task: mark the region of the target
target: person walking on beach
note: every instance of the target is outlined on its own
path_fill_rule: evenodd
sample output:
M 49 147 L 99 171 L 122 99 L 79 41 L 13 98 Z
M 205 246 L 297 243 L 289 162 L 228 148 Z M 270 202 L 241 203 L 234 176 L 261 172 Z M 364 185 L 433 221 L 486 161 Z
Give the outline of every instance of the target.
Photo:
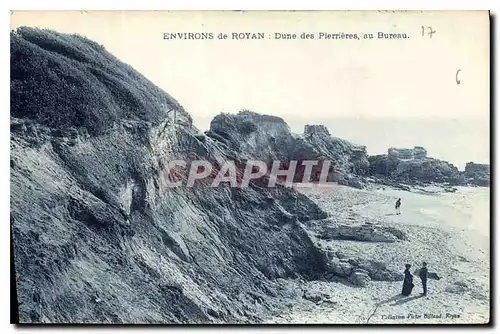
M 413 281 L 413 276 L 410 272 L 411 265 L 410 264 L 406 264 L 405 266 L 406 268 L 404 272 L 404 279 L 403 284 L 402 295 L 407 296 L 409 296 L 411 293 L 414 286 Z
M 397 200 L 395 205 L 396 213 L 397 215 L 401 214 L 400 210 L 401 202 L 401 198 L 397 198 L 399 199 Z
M 427 293 L 427 283 L 428 273 L 427 264 L 428 263 L 424 262 L 422 263 L 422 267 L 419 272 L 419 276 L 421 280 L 423 289 L 423 293 L 421 294 L 426 295 Z

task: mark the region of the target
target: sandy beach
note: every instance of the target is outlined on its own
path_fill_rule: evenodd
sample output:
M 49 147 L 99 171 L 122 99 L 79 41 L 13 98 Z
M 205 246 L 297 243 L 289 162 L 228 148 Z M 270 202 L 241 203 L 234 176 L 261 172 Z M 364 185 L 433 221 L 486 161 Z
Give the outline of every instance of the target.
M 440 276 L 440 280 L 429 279 L 427 296 L 421 296 L 422 289 L 418 273 L 414 274 L 415 288 L 409 297 L 401 297 L 402 282 L 370 281 L 367 287 L 356 287 L 346 282 L 310 281 L 292 281 L 292 285 L 304 293 L 320 296 L 315 301 L 299 298 L 287 304 L 287 310 L 278 312 L 265 322 L 274 323 L 461 323 L 485 323 L 489 321 L 489 233 L 489 188 L 460 188 L 454 193 L 434 193 L 432 188 L 409 192 L 380 187 L 364 190 L 335 185 L 328 187 L 300 189 L 330 214 L 330 218 L 304 227 L 309 231 L 312 238 L 323 249 L 329 252 L 339 252 L 348 257 L 357 257 L 384 262 L 387 268 L 403 272 L 406 262 L 412 265 L 411 272 L 420 269 L 422 261 L 426 261 L 430 272 L 435 272 Z M 391 243 L 337 240 L 329 241 L 321 240 L 316 233 L 329 224 L 337 223 L 348 224 L 358 224 L 367 222 L 397 228 L 406 233 L 408 240 Z M 402 198 L 402 215 L 395 215 L 394 204 L 397 198 Z

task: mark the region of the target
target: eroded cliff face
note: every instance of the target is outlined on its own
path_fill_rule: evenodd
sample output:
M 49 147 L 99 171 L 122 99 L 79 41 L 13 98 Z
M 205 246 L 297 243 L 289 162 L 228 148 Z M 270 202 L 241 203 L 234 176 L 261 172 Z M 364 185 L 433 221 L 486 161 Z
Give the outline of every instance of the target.
M 289 160 L 290 153 L 294 150 L 296 140 L 284 120 L 278 117 L 266 115 L 262 115 L 248 111 L 242 111 L 237 114 L 219 114 L 210 122 L 210 129 L 206 134 L 226 146 L 241 158 L 268 161 L 278 160 L 285 161 Z M 310 152 L 311 155 L 315 153 Z
M 368 157 L 365 146 L 356 145 L 346 140 L 331 136 L 330 133 L 326 127 L 322 125 L 306 125 L 304 133 L 305 140 L 313 147 L 333 162 L 336 169 L 338 171 L 344 176 L 351 174 L 362 175 L 366 175 L 368 171 L 369 167 Z
M 235 156 L 245 159 L 257 159 L 265 161 L 271 166 L 272 161 L 278 160 L 285 163 L 284 169 L 291 160 L 299 161 L 295 181 L 302 181 L 303 171 L 300 167 L 303 160 L 312 160 L 321 162 L 327 160 L 331 162 L 331 166 L 328 181 L 337 181 L 344 177 L 348 177 L 352 174 L 366 175 L 369 169 L 368 157 L 364 146 L 358 146 L 343 139 L 332 137 L 326 127 L 322 125 L 306 125 L 303 134 L 299 135 L 291 133 L 290 128 L 283 119 L 273 116 L 263 115 L 249 111 L 242 111 L 237 114 L 221 114 L 215 117 L 212 121 L 207 135 L 234 151 Z M 311 179 L 316 182 L 319 175 L 313 172 Z M 321 165 L 317 169 L 321 170 Z
M 192 188 L 164 188 L 168 161 L 179 159 L 227 159 L 243 149 L 234 144 L 249 145 L 235 137 L 225 144 L 206 136 L 191 125 L 191 118 L 176 101 L 128 66 L 105 51 L 103 47 L 85 38 L 28 28 L 23 28 L 11 33 L 11 218 L 20 322 L 83 322 L 102 323 L 255 322 L 269 309 L 280 292 L 273 279 L 296 277 L 312 279 L 324 270 L 326 260 L 299 223 L 327 217 L 325 213 L 306 197 L 283 187 L 269 189 L 253 186 L 244 189 L 219 187 L 214 189 L 201 182 Z M 274 134 L 281 147 L 293 137 L 280 137 L 281 130 Z M 229 135 L 252 130 L 251 126 L 233 132 Z M 270 137 L 273 131 L 263 129 Z
M 214 118 L 206 135 L 193 127 L 190 115 L 177 102 L 130 67 L 106 52 L 102 46 L 82 37 L 22 27 L 11 35 L 11 219 L 20 322 L 158 323 L 257 322 L 275 307 L 281 307 L 287 293 L 278 279 L 291 278 L 350 277 L 361 285 L 369 279 L 400 279 L 377 264 L 354 262 L 350 259 L 329 258 L 315 246 L 304 226 L 325 225 L 327 214 L 308 198 L 292 189 L 282 187 L 268 188 L 252 182 L 249 188 L 209 187 L 210 180 L 198 181 L 193 188 L 167 188 L 168 163 L 174 160 L 234 161 L 239 165 L 248 160 L 280 161 L 301 160 L 329 160 L 333 162 L 331 177 L 344 184 L 362 188 L 361 176 L 382 175 L 403 180 L 408 178 L 450 181 L 457 169 L 444 162 L 426 157 L 425 149 L 397 150 L 384 156 L 367 157 L 366 148 L 332 136 L 323 125 L 307 125 L 302 135 L 293 135 L 283 119 L 246 111 L 233 115 L 222 114 Z M 336 237 L 385 242 L 402 238 L 370 233 L 380 228 L 364 225 L 351 230 L 339 226 Z M 465 174 L 471 179 L 484 176 L 485 167 L 470 165 Z

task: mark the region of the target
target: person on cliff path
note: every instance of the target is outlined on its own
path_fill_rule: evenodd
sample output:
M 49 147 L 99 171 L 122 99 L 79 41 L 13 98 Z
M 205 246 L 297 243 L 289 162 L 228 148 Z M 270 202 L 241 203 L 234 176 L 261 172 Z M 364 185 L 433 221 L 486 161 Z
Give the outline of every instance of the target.
M 421 280 L 423 289 L 423 293 L 421 294 L 426 295 L 427 293 L 427 283 L 428 273 L 427 264 L 428 263 L 424 262 L 422 263 L 422 267 L 419 272 L 419 276 Z
M 401 214 L 400 208 L 401 204 L 401 198 L 397 198 L 399 199 L 397 200 L 395 205 L 396 213 L 397 215 Z

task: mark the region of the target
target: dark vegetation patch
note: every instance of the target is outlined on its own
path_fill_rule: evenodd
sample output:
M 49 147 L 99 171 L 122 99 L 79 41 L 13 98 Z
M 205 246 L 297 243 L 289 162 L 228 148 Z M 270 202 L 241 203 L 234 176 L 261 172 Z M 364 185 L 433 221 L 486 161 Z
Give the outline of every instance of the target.
M 128 120 L 149 122 L 154 124 L 164 119 L 167 111 L 174 108 L 181 109 L 177 102 L 137 72 L 104 50 L 102 46 L 81 36 L 61 34 L 53 31 L 23 27 L 11 32 L 11 116 L 35 121 L 42 125 L 63 130 L 73 127 L 86 129 L 91 134 L 101 134 L 118 121 Z

